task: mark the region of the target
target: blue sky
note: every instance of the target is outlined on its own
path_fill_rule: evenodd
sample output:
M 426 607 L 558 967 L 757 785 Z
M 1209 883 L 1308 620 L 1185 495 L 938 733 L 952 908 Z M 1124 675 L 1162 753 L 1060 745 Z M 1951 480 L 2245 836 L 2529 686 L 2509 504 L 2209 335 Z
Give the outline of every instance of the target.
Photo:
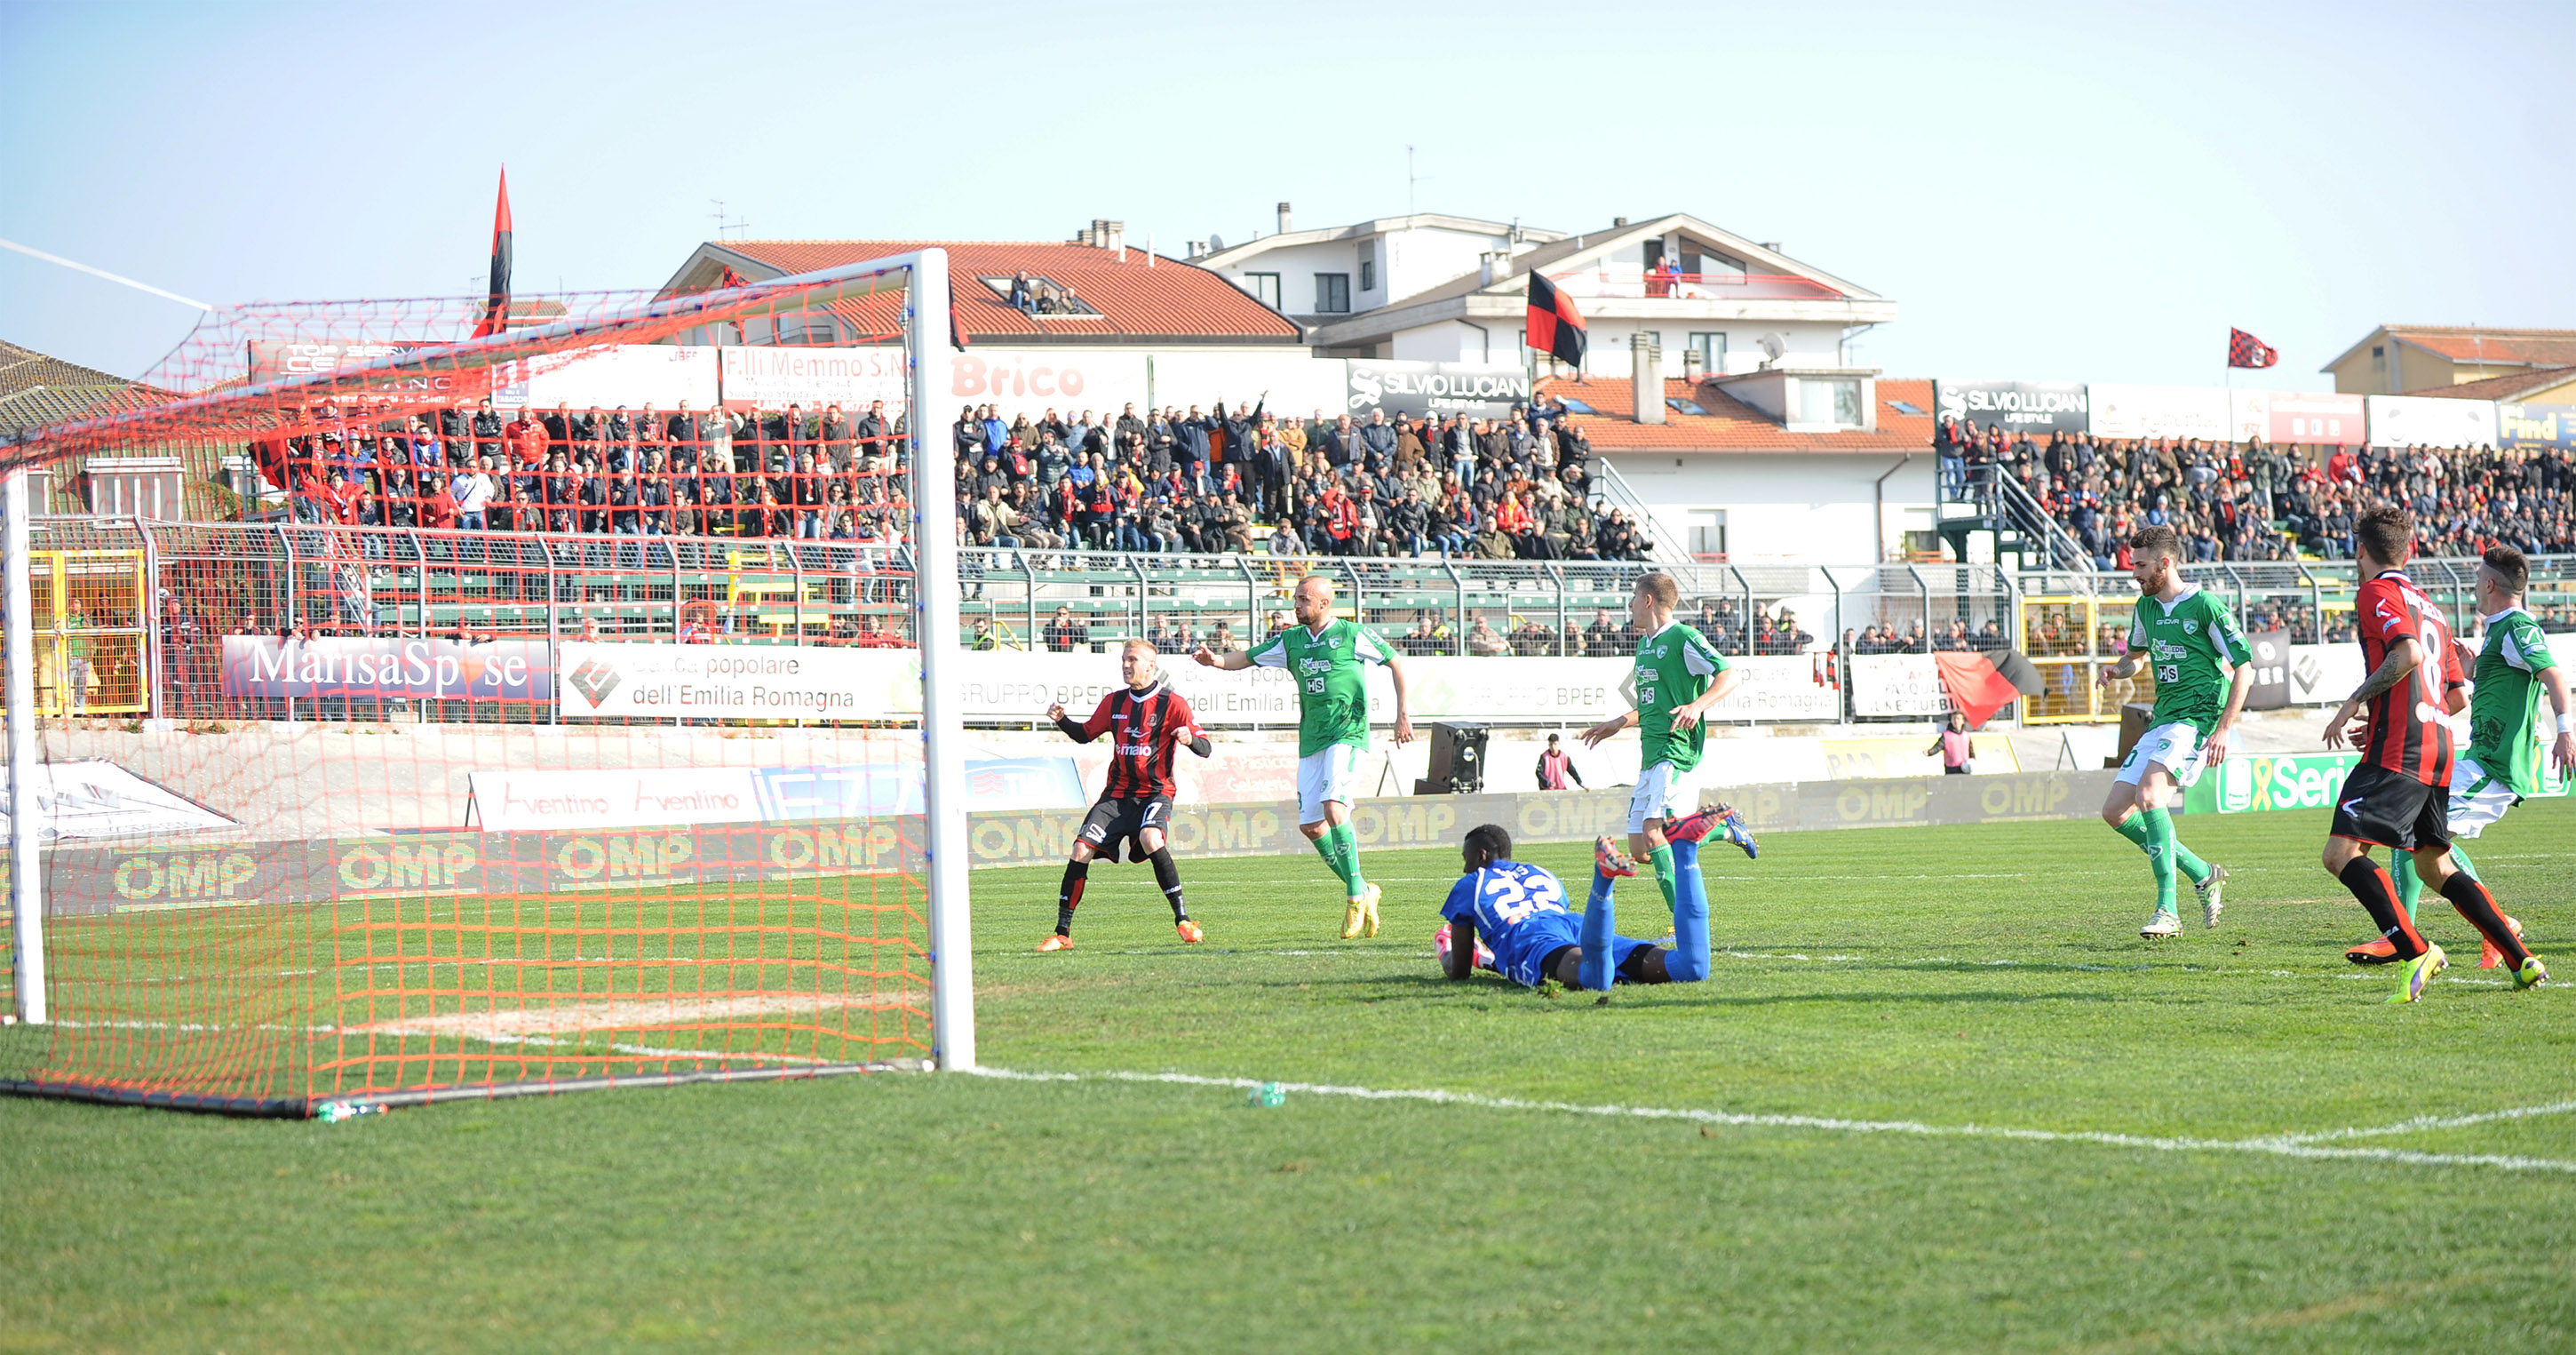
M 2239 383 L 2324 389 L 2315 369 L 2381 321 L 2576 326 L 2576 106 L 2562 83 L 2576 24 L 2573 4 L 1930 6 L 1303 5 L 161 5 L 0 3 L 2 236 L 208 301 L 471 293 L 481 285 L 496 170 L 510 168 L 521 286 L 657 286 L 713 228 L 713 197 L 760 236 L 1058 239 L 1103 216 L 1175 253 L 1185 238 L 1266 231 L 1282 198 L 1306 227 L 1405 211 L 1406 144 L 1415 145 L 1421 208 L 1571 230 L 1680 209 L 1894 297 L 1902 318 L 1862 339 L 1857 359 L 1895 374 L 2216 384 L 2230 324 L 2278 345 L 2284 364 Z M 141 373 L 187 333 L 192 311 L 13 254 L 0 253 L 0 337 L 124 374 Z

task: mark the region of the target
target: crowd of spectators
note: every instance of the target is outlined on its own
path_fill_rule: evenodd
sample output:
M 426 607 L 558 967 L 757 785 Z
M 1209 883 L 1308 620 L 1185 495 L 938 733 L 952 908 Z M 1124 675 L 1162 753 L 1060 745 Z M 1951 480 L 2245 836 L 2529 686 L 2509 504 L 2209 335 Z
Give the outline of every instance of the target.
M 675 409 L 500 410 L 488 399 L 397 417 L 324 403 L 304 411 L 294 431 L 253 445 L 262 474 L 290 490 L 290 509 L 297 521 L 348 526 L 681 537 L 769 537 L 892 543 L 910 517 L 905 427 L 878 404 L 852 418 L 839 407 L 692 411 L 684 401 Z
M 2100 570 L 2127 568 L 2126 538 L 2141 525 L 2169 525 L 2178 532 L 2191 563 L 2353 558 L 2353 524 L 2368 509 L 2389 503 L 2410 509 L 2419 525 L 2418 555 L 2474 557 L 2490 545 L 2507 544 L 2536 555 L 2576 552 L 2576 466 L 2564 451 L 2353 447 L 2315 448 L 2163 438 L 2096 441 L 2082 434 L 2052 433 L 2046 440 L 1944 419 L 1932 438 L 1945 496 L 1958 498 L 1983 466 L 2014 480 L 2071 534 Z
M 1545 401 L 1502 419 L 1290 416 L 1220 403 L 1106 417 L 1087 411 L 1002 418 L 992 406 L 964 408 L 953 428 L 960 544 L 1039 549 L 1404 557 L 1431 554 L 1488 559 L 1644 560 L 1653 548 L 1639 523 L 1592 500 L 1591 448 L 1560 405 Z M 909 429 L 879 403 L 853 416 L 840 406 L 782 409 L 499 409 L 488 399 L 407 414 L 325 403 L 302 411 L 293 429 L 252 447 L 263 474 L 286 488 L 297 521 L 345 526 L 678 537 L 751 537 L 897 543 L 908 525 Z
M 1139 412 L 1132 403 L 1113 417 L 1086 410 L 1003 417 L 992 405 L 963 407 L 951 430 L 957 456 L 960 541 L 979 546 L 1140 552 L 1250 552 L 1264 542 L 1271 553 L 1387 558 L 1438 555 L 1484 559 L 1642 560 L 1654 545 L 1635 521 L 1592 500 L 1591 448 L 1560 405 L 1545 401 L 1499 419 L 1325 415 L 1298 417 L 1220 403 Z

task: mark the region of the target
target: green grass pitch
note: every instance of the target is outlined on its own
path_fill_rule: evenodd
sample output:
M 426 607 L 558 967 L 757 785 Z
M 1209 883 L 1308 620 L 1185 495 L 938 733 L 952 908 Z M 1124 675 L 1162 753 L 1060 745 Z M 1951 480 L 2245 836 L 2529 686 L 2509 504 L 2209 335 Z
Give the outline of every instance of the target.
M 1706 985 L 1553 996 L 1437 977 L 1428 943 L 1454 852 L 1373 853 L 1364 864 L 1387 888 L 1385 936 L 1344 944 L 1330 876 L 1312 856 L 1182 863 L 1208 943 L 1182 948 L 1142 867 L 1096 867 L 1070 954 L 1029 953 L 1051 926 L 1055 871 L 975 874 L 982 1060 L 1023 1073 L 1167 1073 L 1470 1095 L 1446 1102 L 1296 1091 L 1270 1110 L 1229 1084 L 897 1075 L 438 1106 L 324 1126 L 0 1099 L 0 1350 L 375 1348 L 1387 1349 L 2568 1350 L 2576 1324 L 2576 804 L 2532 803 L 2485 837 L 2477 859 L 2562 982 L 2523 994 L 2474 969 L 2476 940 L 2439 899 L 2424 917 L 2458 963 L 2419 1006 L 2381 1007 L 2386 981 L 2339 958 L 2366 919 L 2316 863 L 2321 814 L 2179 819 L 2185 840 L 2235 871 L 2225 925 L 2152 946 L 2136 937 L 2151 887 L 2140 854 L 2096 823 L 1772 835 L 1758 864 L 1716 847 L 1707 854 L 1718 959 Z M 1665 921 L 1650 880 L 1623 885 L 1623 931 L 1652 935 Z M 1557 845 L 1524 852 L 1582 889 L 1586 851 Z M 1693 1120 L 1494 1102 L 1718 1112 Z M 2544 1113 L 2355 1133 L 2536 1106 Z

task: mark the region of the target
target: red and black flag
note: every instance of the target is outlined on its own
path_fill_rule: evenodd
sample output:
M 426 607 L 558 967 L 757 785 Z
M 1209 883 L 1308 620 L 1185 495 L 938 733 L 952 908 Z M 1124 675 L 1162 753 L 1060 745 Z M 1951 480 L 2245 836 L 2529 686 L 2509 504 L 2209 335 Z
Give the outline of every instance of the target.
M 1529 275 L 1526 325 L 1528 346 L 1548 352 L 1556 359 L 1582 369 L 1587 345 L 1587 334 L 1584 320 L 1571 301 L 1534 269 Z
M 2231 328 L 2227 366 L 2231 368 L 2259 369 L 2274 366 L 2278 360 L 2277 351 L 2242 329 Z
M 489 285 L 486 312 L 473 333 L 476 338 L 499 334 L 506 328 L 511 284 L 512 252 L 512 222 L 504 167 L 501 175 L 490 261 Z
M 748 281 L 739 276 L 728 263 L 722 267 L 718 288 L 728 290 L 749 285 Z M 731 323 L 737 345 L 747 342 L 743 322 L 737 317 Z

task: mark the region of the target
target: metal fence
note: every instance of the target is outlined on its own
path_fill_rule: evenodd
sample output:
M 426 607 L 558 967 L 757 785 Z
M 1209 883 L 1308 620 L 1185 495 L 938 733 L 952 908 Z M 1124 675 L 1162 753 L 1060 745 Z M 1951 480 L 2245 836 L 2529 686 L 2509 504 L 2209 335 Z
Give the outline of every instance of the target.
M 222 696 L 221 637 L 245 633 L 888 646 L 915 644 L 912 559 L 902 549 L 851 542 L 487 533 L 61 517 L 34 521 L 33 604 L 42 713 L 191 719 L 279 717 Z M 1625 608 L 1638 576 L 1659 569 L 1680 584 L 1683 614 L 1730 654 L 2020 649 L 2042 670 L 2043 689 L 2020 713 L 2032 720 L 2109 720 L 2145 686 L 2106 691 L 2093 680 L 2124 646 L 2135 590 L 2122 575 L 1943 563 L 1846 566 L 1547 562 L 961 549 L 961 643 L 992 648 L 1092 649 L 1141 635 L 1166 648 L 1244 646 L 1286 622 L 1294 583 L 1311 572 L 1336 580 L 1340 604 L 1408 654 L 1620 655 L 1630 651 Z M 2186 578 L 2228 599 L 2252 630 L 2283 629 L 2296 643 L 2349 639 L 2356 577 L 2349 562 L 2187 565 Z M 2535 559 L 2529 604 L 2550 630 L 2576 630 L 2576 556 Z M 2476 612 L 2475 561 L 2421 560 L 2409 572 L 2464 630 Z M 433 719 L 546 721 L 551 711 L 527 703 L 418 711 Z M 307 718 L 381 719 L 382 711 L 338 705 L 297 712 Z

